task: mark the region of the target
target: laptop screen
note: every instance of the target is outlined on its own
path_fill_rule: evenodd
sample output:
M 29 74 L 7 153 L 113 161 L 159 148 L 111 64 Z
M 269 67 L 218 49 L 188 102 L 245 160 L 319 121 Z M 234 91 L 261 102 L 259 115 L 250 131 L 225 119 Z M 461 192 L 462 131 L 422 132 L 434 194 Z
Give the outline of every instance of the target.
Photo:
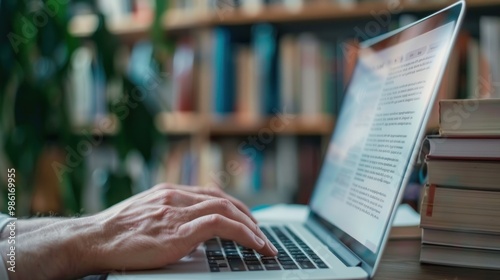
M 381 247 L 391 215 L 408 171 L 412 166 L 412 155 L 433 102 L 440 75 L 445 65 L 450 50 L 461 5 L 455 8 L 445 10 L 375 43 L 360 48 L 356 65 L 344 99 L 341 112 L 337 120 L 336 127 L 326 154 L 310 205 L 313 213 L 330 225 L 332 231 L 342 242 L 372 265 Z

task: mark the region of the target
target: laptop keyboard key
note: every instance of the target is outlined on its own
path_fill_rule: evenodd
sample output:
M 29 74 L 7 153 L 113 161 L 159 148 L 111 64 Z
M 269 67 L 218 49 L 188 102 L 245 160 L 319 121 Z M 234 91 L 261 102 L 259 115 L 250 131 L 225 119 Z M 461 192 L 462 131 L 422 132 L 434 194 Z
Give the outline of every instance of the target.
M 328 268 L 328 267 L 321 259 L 317 258 L 314 258 L 312 259 L 315 264 L 320 268 Z
M 278 256 L 276 257 L 280 258 L 285 257 L 289 257 L 289 255 L 285 252 L 281 253 L 278 253 Z
M 218 250 L 216 251 L 206 251 L 206 255 L 209 256 L 223 256 L 223 255 L 222 251 Z
M 228 262 L 229 266 L 232 271 L 246 271 L 245 265 L 241 259 L 229 259 Z
M 291 260 L 284 261 L 280 260 L 280 263 L 283 265 L 290 265 L 295 264 L 295 262 Z
M 281 270 L 281 268 L 279 264 L 266 264 L 268 265 L 264 265 L 267 271 L 268 270 Z
M 312 262 L 308 261 L 304 261 L 302 262 L 298 262 L 299 266 L 303 269 L 312 269 L 316 268 Z
M 283 264 L 282 267 L 283 265 L 283 269 L 287 270 L 298 269 L 297 265 L 293 264 Z
M 210 266 L 210 271 L 213 272 L 220 272 L 220 270 L 218 266 Z
M 209 243 L 207 244 L 206 242 L 205 246 L 206 244 L 206 251 L 219 251 L 221 249 L 219 245 L 217 244 Z
M 259 264 L 257 265 L 247 265 L 248 270 L 250 271 L 254 271 L 263 270 L 263 267 Z
M 262 260 L 262 263 L 266 265 L 267 264 L 278 264 L 278 262 L 274 259 L 265 259 L 267 260 Z
M 226 259 L 222 256 L 208 256 L 208 258 L 207 256 L 208 260 L 222 260 Z
M 321 262 L 322 263 L 317 263 L 315 264 L 319 267 L 317 268 L 329 268 L 325 263 Z

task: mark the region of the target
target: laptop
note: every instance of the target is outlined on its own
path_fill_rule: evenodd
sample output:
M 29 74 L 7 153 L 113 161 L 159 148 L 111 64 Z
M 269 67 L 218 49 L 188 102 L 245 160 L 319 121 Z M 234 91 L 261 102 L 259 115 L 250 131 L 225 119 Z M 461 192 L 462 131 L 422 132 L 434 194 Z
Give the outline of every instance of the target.
M 451 6 L 403 28 L 361 43 L 351 80 L 346 90 L 342 108 L 319 174 L 309 206 L 310 214 L 305 223 L 263 223 L 259 226 L 279 251 L 277 257 L 263 257 L 251 249 L 217 237 L 207 241 L 179 262 L 157 270 L 129 272 L 119 272 L 109 275 L 109 279 L 323 279 L 368 279 L 373 277 L 382 255 L 396 210 L 411 173 L 413 164 L 432 108 L 445 67 L 464 15 L 465 3 L 460 1 Z

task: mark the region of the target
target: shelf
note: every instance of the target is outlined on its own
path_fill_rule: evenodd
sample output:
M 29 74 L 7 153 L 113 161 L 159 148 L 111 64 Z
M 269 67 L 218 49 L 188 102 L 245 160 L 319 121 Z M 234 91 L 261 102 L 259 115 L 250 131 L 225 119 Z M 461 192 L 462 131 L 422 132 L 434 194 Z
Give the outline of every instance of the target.
M 156 126 L 159 131 L 166 134 L 177 135 L 185 135 L 194 134 L 200 131 L 203 123 L 198 114 L 194 113 L 165 113 L 167 112 L 158 114 L 155 121 Z
M 291 10 L 281 6 L 272 6 L 265 7 L 259 12 L 253 14 L 240 10 L 226 11 L 222 14 L 212 13 L 195 14 L 178 11 L 168 11 L 163 18 L 163 23 L 166 30 L 171 31 L 190 29 L 202 27 L 208 27 L 220 25 L 246 25 L 261 22 L 277 23 L 284 22 L 292 22 L 347 19 L 373 17 L 373 13 L 384 11 L 417 12 L 435 11 L 446 6 L 456 2 L 455 0 L 432 1 L 421 2 L 417 1 L 406 0 L 401 2 L 397 9 L 391 7 L 391 1 L 387 2 L 365 2 L 357 4 L 330 4 L 323 2 L 317 4 L 305 6 L 298 10 Z M 471 0 L 467 1 L 467 8 L 477 8 L 493 6 L 500 6 L 500 0 Z
M 281 119 L 277 117 L 264 119 L 259 121 L 245 122 L 240 121 L 235 117 L 228 117 L 213 119 L 207 118 L 203 118 L 197 114 L 191 113 L 160 113 L 156 119 L 156 125 L 159 131 L 166 134 L 177 135 L 186 135 L 200 133 L 207 133 L 214 136 L 233 135 L 252 135 L 270 132 L 281 135 L 328 135 L 333 131 L 334 123 L 334 118 L 327 116 L 310 117 L 287 115 L 281 116 Z
M 334 125 L 334 121 L 333 117 L 320 116 L 316 117 L 310 117 L 287 115 L 282 115 L 284 116 L 264 119 L 259 121 L 251 122 L 243 122 L 239 121 L 235 118 L 228 117 L 214 121 L 210 125 L 210 135 L 246 135 L 272 132 L 273 133 L 281 135 L 328 135 L 332 132 Z
M 145 22 L 136 20 L 132 17 L 126 17 L 120 20 L 110 21 L 106 22 L 108 28 L 110 32 L 120 37 L 127 38 L 147 37 L 151 24 L 150 20 Z M 70 21 L 68 26 L 69 32 L 73 35 L 77 37 L 88 37 L 96 30 L 98 23 L 98 17 L 94 14 L 89 14 L 87 15 L 80 15 L 73 17 Z
M 104 136 L 102 135 L 108 136 L 116 134 L 119 128 L 119 123 L 117 118 L 114 114 L 98 118 L 92 124 L 73 127 L 73 131 L 77 134 L 83 135 L 88 134 L 99 136 Z

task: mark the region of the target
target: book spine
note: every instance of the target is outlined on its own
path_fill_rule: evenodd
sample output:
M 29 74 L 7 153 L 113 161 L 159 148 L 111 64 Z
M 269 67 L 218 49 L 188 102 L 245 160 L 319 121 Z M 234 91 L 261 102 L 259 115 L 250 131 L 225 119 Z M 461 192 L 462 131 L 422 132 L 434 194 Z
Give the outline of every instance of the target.
M 260 93 L 262 97 L 261 101 L 262 115 L 270 115 L 278 108 L 279 102 L 277 72 L 277 56 L 276 33 L 274 27 L 268 24 L 260 24 L 253 27 L 253 42 L 256 55 L 258 79 L 260 80 Z

